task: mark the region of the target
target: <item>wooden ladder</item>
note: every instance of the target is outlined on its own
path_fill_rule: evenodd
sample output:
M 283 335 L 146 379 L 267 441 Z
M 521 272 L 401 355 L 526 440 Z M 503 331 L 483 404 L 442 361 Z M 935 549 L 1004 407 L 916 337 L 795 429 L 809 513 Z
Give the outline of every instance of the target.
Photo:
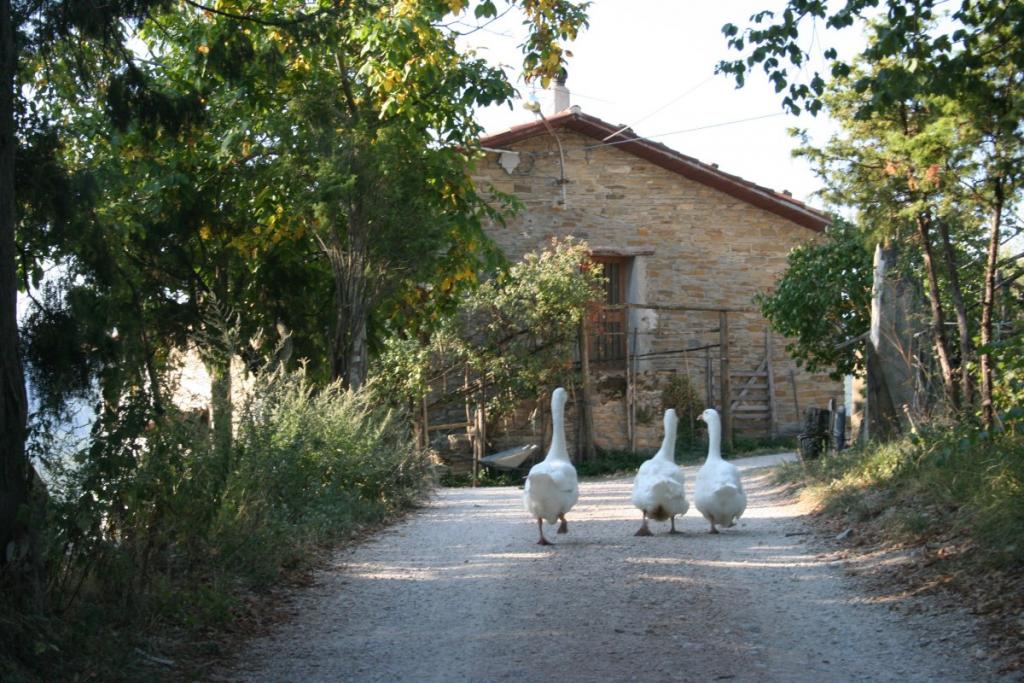
M 742 431 L 752 431 L 751 428 L 762 427 L 764 432 L 773 438 L 778 435 L 778 427 L 772 359 L 773 347 L 770 329 L 765 332 L 765 356 L 754 371 L 730 371 L 730 378 L 736 381 L 731 382 L 730 406 L 734 421 Z

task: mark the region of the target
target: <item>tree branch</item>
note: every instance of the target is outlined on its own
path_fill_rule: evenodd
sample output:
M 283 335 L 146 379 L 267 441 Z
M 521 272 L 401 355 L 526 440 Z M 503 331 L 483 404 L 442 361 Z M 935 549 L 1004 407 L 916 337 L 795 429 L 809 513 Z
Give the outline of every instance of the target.
M 322 8 L 309 14 L 298 12 L 290 19 L 274 17 L 264 17 L 235 13 L 210 7 L 194 0 L 184 0 L 186 4 L 198 10 L 238 21 L 248 22 L 265 26 L 282 27 L 293 26 L 316 19 L 324 15 L 336 13 L 346 8 L 347 3 L 338 3 L 334 5 Z

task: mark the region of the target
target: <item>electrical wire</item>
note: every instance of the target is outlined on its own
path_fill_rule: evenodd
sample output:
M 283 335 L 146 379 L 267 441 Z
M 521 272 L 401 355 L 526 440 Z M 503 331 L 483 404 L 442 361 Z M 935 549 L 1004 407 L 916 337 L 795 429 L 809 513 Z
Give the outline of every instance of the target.
M 626 130 L 645 121 L 676 103 L 685 97 L 708 83 L 715 78 L 716 74 L 712 74 L 707 79 L 688 89 L 667 103 L 640 119 L 631 125 L 624 126 L 615 132 L 602 139 L 602 143 Z
M 665 357 L 679 355 L 685 355 L 689 353 L 709 349 L 719 348 L 721 344 L 713 343 L 688 348 L 659 351 L 636 354 L 632 354 L 633 358 L 639 359 Z M 592 360 L 591 363 L 601 363 L 625 360 L 627 356 L 618 356 L 614 357 L 602 358 L 599 360 Z M 580 365 L 580 361 L 575 361 L 576 368 Z
M 607 146 L 612 146 L 679 134 L 693 132 L 731 125 L 781 116 L 786 116 L 786 112 L 775 112 L 777 113 L 768 114 L 701 126 L 657 134 L 626 138 L 622 140 L 611 142 L 602 142 L 597 144 L 584 146 L 583 150 L 589 150 Z M 623 129 L 603 139 L 605 140 L 622 132 Z

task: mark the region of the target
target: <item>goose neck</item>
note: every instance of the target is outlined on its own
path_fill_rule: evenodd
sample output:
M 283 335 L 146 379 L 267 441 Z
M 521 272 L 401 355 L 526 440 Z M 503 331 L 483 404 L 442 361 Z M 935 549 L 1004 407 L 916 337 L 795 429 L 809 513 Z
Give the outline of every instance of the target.
M 716 418 L 708 421 L 708 434 L 709 442 L 708 459 L 721 459 L 721 428 L 720 421 Z
M 556 402 L 552 406 L 552 438 L 550 447 L 547 457 L 558 459 L 568 459 L 564 425 L 564 404 Z
M 670 421 L 666 421 L 663 440 L 659 453 L 660 457 L 674 463 L 675 446 L 677 431 L 677 425 Z

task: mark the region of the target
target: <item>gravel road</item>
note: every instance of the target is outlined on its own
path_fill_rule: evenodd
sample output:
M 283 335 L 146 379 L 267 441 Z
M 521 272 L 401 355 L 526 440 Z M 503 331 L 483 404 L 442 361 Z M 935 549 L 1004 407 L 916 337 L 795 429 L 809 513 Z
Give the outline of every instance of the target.
M 802 520 L 806 510 L 773 488 L 767 467 L 785 456 L 764 456 L 734 461 L 743 471 L 750 504 L 739 525 L 713 537 L 694 508 L 676 525 L 684 535 L 666 536 L 667 524 L 652 523 L 653 537 L 634 537 L 641 513 L 630 506 L 631 478 L 582 481 L 580 501 L 569 515 L 569 535 L 552 537 L 554 547 L 536 546 L 536 527 L 522 509 L 522 491 L 515 488 L 442 489 L 423 510 L 356 547 L 340 552 L 310 587 L 295 595 L 295 618 L 242 650 L 234 669 L 218 678 L 233 681 L 570 681 L 814 681 L 1018 681 L 996 673 L 968 616 L 931 606 L 924 597 L 914 610 L 893 609 L 904 597 L 870 595 L 810 532 Z M 686 468 L 690 500 L 696 468 Z

